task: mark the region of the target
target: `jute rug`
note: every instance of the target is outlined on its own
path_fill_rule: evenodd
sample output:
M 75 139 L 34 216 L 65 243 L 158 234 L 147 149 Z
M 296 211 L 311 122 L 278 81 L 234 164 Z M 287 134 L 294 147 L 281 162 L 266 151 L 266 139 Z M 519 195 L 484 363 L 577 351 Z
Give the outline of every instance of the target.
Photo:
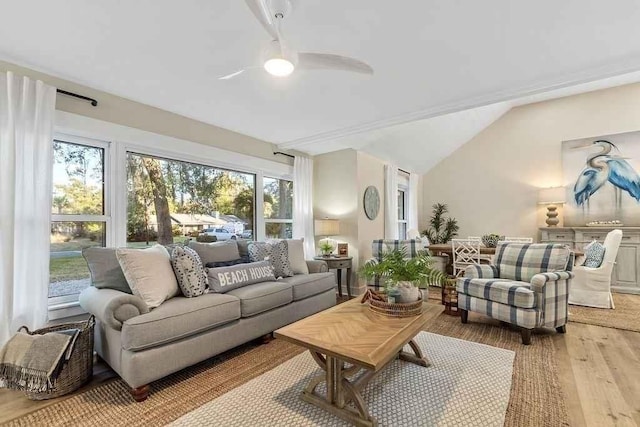
M 362 394 L 372 414 L 381 426 L 461 426 L 476 425 L 502 427 L 510 394 L 514 352 L 480 344 L 425 332 L 421 332 L 414 340 L 433 364 L 427 368 L 395 359 L 364 389 Z M 318 367 L 309 353 L 305 352 L 264 374 L 178 419 L 172 426 L 212 425 L 211 426 L 346 426 L 350 424 L 315 406 L 300 400 L 300 394 L 312 378 L 323 373 Z M 325 395 L 326 389 L 322 385 L 317 392 Z
M 574 305 L 569 305 L 569 321 L 574 322 L 588 324 L 618 329 L 640 332 L 640 295 L 613 293 L 615 309 L 606 309 L 586 307 Z
M 266 345 L 248 344 L 153 383 L 151 395 L 147 401 L 140 403 L 132 402 L 127 386 L 119 379 L 98 386 L 85 392 L 66 398 L 61 398 L 49 406 L 7 423 L 11 426 L 32 426 L 37 425 L 60 426 L 132 426 L 165 425 L 274 368 L 304 351 L 303 349 L 279 340 L 275 340 Z M 498 326 L 495 322 L 470 315 L 470 324 L 462 325 L 459 318 L 442 314 L 426 327 L 426 331 L 514 351 L 515 355 L 509 404 L 507 408 L 504 425 L 510 427 L 555 427 L 568 425 L 568 418 L 557 369 L 556 354 L 552 339 L 554 332 L 534 334 L 532 346 L 522 346 L 518 331 Z

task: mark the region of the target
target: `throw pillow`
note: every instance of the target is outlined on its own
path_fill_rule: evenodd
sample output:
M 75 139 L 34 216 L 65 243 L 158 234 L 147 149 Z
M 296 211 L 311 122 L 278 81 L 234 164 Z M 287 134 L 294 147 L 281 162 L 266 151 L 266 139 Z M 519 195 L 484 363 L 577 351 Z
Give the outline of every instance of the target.
M 208 278 L 210 288 L 219 293 L 223 293 L 251 284 L 276 280 L 273 268 L 268 261 L 261 261 L 252 263 L 226 267 L 212 268 L 208 269 Z
M 183 246 L 176 246 L 172 249 L 171 256 L 171 263 L 179 285 L 183 295 L 188 298 L 199 296 L 205 294 L 207 283 L 207 274 L 204 269 L 201 259 L 193 249 Z
M 235 260 L 240 258 L 237 244 L 235 240 L 228 240 L 228 241 L 209 243 L 202 243 L 191 241 L 189 242 L 188 246 L 196 251 L 200 257 L 203 264 L 204 265 L 211 262 L 222 262 Z
M 101 289 L 112 289 L 131 294 L 132 290 L 129 286 L 118 261 L 115 248 L 92 247 L 83 249 L 82 254 L 86 261 L 90 272 L 92 286 Z
M 253 262 L 268 260 L 271 264 L 273 266 L 276 277 L 289 277 L 294 275 L 294 274 L 289 263 L 287 245 L 286 241 L 282 240 L 281 241 L 263 242 L 251 242 L 248 247 L 250 259 Z
M 585 248 L 585 260 L 583 266 L 593 268 L 598 268 L 602 263 L 605 253 L 605 247 L 598 242 L 593 242 Z
M 292 271 L 295 274 L 309 274 L 309 270 L 305 259 L 304 252 L 304 239 L 287 239 L 285 241 L 287 245 L 288 260 Z
M 139 296 L 147 305 L 151 309 L 157 307 L 165 301 L 179 294 L 180 290 L 173 270 L 167 250 L 160 244 L 147 249 L 117 248 L 116 253 L 117 258 L 133 294 Z

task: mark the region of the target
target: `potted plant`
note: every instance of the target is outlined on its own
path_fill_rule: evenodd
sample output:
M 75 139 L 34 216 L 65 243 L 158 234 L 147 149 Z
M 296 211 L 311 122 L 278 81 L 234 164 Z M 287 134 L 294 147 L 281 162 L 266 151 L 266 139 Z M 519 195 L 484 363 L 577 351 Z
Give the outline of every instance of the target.
M 429 284 L 435 283 L 442 285 L 446 279 L 446 275 L 440 271 L 431 267 L 432 260 L 426 251 L 421 251 L 414 258 L 408 258 L 405 250 L 396 249 L 383 254 L 381 261 L 373 260 L 366 263 L 360 270 L 360 275 L 369 280 L 379 277 L 384 283 L 387 296 L 395 296 L 395 302 L 405 303 L 419 300 L 421 296 L 419 287 L 427 288 Z
M 456 218 L 444 217 L 448 210 L 447 204 L 437 203 L 433 205 L 433 211 L 430 220 L 430 228 L 424 231 L 423 234 L 427 236 L 431 244 L 440 244 L 447 243 L 452 239 L 457 236 L 459 228 Z
M 329 242 L 331 241 L 324 239 L 320 244 L 320 249 L 322 256 L 329 257 L 332 253 L 334 249 L 334 246 Z

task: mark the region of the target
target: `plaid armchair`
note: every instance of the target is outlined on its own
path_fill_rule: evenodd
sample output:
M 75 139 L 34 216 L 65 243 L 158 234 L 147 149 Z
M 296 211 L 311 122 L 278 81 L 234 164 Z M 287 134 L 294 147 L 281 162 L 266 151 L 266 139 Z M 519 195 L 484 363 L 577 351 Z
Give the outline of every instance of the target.
M 419 240 L 414 239 L 404 240 L 382 239 L 372 240 L 372 258 L 366 262 L 380 262 L 384 253 L 398 249 L 405 250 L 408 258 L 412 258 L 417 257 L 418 251 L 427 250 L 423 247 L 423 243 Z M 384 285 L 378 276 L 376 278 L 367 282 L 367 286 L 372 286 L 378 289 L 381 284 Z
M 573 263 L 573 253 L 563 244 L 537 244 L 503 243 L 498 245 L 494 259 L 495 265 L 475 265 L 467 267 L 463 278 L 457 279 L 458 304 L 461 314 L 462 323 L 467 323 L 469 310 L 521 327 L 522 341 L 525 345 L 530 344 L 532 329 L 539 327 L 554 327 L 560 333 L 565 333 L 568 314 L 569 281 L 575 276 L 571 271 Z

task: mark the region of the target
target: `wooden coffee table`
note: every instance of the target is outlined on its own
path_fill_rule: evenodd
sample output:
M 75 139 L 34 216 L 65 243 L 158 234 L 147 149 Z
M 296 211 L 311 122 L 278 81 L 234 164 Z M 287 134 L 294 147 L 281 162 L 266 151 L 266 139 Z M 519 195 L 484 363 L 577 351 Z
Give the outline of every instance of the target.
M 276 337 L 307 348 L 316 362 L 326 372 L 310 380 L 300 398 L 359 426 L 376 426 L 377 422 L 371 415 L 361 393 L 370 380 L 396 357 L 426 367 L 431 365 L 413 339 L 421 330 L 426 322 L 441 313 L 443 309 L 441 305 L 425 304 L 422 315 L 405 318 L 395 318 L 374 313 L 357 298 L 331 308 L 284 327 L 274 332 Z M 316 393 L 316 389 L 322 382 L 326 382 L 326 396 Z M 406 343 L 410 346 L 412 353 L 402 351 Z M 347 405 L 351 402 L 355 409 Z

